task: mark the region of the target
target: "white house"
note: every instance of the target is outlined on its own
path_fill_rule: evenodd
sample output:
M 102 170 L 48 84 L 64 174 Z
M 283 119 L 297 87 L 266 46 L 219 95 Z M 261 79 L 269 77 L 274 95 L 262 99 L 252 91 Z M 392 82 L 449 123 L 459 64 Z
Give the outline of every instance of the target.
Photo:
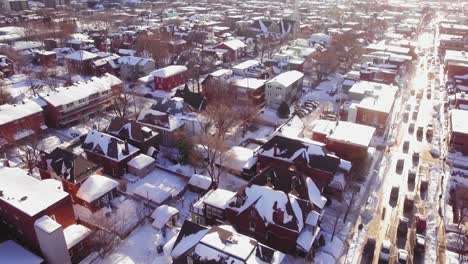
M 291 105 L 296 99 L 300 97 L 302 85 L 304 74 L 295 70 L 282 73 L 267 82 L 266 83 L 265 92 L 265 96 L 266 106 L 274 109 L 278 109 L 280 105 L 283 101 Z

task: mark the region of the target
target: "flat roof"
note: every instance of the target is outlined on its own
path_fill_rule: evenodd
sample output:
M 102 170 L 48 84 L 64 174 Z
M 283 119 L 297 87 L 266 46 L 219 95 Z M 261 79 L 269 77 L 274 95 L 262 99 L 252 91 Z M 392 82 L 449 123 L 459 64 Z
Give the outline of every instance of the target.
M 450 111 L 451 115 L 451 122 L 452 132 L 460 133 L 464 134 L 468 134 L 468 121 L 467 123 L 468 117 L 468 111 L 458 109 L 454 109 Z

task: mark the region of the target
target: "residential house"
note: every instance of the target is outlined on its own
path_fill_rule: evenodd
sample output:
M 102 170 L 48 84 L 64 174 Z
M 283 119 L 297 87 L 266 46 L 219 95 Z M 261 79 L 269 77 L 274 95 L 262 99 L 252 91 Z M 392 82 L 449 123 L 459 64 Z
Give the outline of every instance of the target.
M 233 39 L 221 43 L 215 46 L 214 47 L 215 50 L 224 50 L 225 52 L 224 57 L 223 55 L 224 62 L 231 62 L 242 58 L 245 57 L 246 53 L 247 46 L 245 43 L 238 39 Z
M 455 150 L 460 151 L 465 155 L 468 155 L 468 127 L 467 125 L 468 111 L 459 109 L 454 109 L 450 111 L 450 123 L 449 121 L 450 129 L 450 147 Z
M 206 99 L 204 95 L 200 93 L 193 92 L 188 88 L 188 84 L 182 89 L 177 89 L 175 95 L 174 93 L 174 97 L 182 98 L 186 104 L 190 105 L 191 108 L 195 111 L 200 111 L 204 109 L 206 101 Z
M 106 206 L 109 206 L 111 201 L 117 196 L 117 188 L 120 184 L 115 180 L 111 179 L 105 176 L 95 174 L 90 176 L 82 183 L 77 192 L 76 196 L 79 200 L 79 204 L 87 208 L 92 212 L 94 212 Z
M 456 75 L 463 75 L 468 74 L 468 52 L 464 51 L 450 50 L 446 50 L 444 58 L 444 62 L 445 70 L 447 74 L 447 78 L 451 78 Z
M 127 162 L 129 161 L 139 153 L 139 149 L 131 145 L 127 142 L 110 135 L 95 130 L 91 130 L 87 135 L 81 147 L 85 150 L 86 158 L 102 166 L 105 173 L 116 178 L 121 178 L 127 171 Z
M 265 103 L 265 85 L 266 81 L 261 79 L 251 78 L 244 78 L 240 79 L 234 79 L 233 85 L 237 92 L 237 99 L 239 102 L 239 104 L 249 105 L 250 104 L 257 107 L 262 107 Z
M 147 155 L 143 154 L 139 154 L 132 159 L 127 163 L 128 168 L 128 172 L 136 176 L 143 177 L 150 173 L 156 166 L 156 162 L 155 159 Z
M 39 161 L 37 166 L 42 180 L 49 179 L 54 179 L 60 181 L 62 184 L 62 189 L 70 194 L 72 201 L 76 202 L 77 199 L 76 194 L 82 183 L 90 176 L 96 174 L 102 174 L 102 167 L 101 167 L 93 162 L 73 153 L 71 151 L 57 147 L 49 153 L 45 152 L 41 152 Z
M 203 195 L 208 192 L 212 185 L 212 181 L 211 177 L 199 174 L 193 174 L 188 182 L 188 189 L 193 192 L 196 193 Z
M 312 133 L 312 139 L 325 144 L 327 149 L 333 152 L 339 157 L 353 162 L 356 161 L 361 161 L 365 159 L 376 129 L 374 127 L 343 121 L 318 120 L 313 123 Z
M 5 104 L 0 106 L 0 145 L 12 143 L 16 141 L 41 132 L 43 130 L 48 129 L 44 121 L 43 110 L 35 101 L 27 101 L 22 104 L 13 104 L 15 105 Z
M 1 167 L 0 172 L 2 176 L 0 180 L 0 188 L 1 192 L 0 201 L 0 225 L 2 230 L 11 237 L 15 237 L 17 242 L 23 245 L 34 253 L 44 258 L 47 263 L 76 263 L 86 257 L 89 251 L 87 238 L 92 231 L 86 227 L 76 223 L 70 195 L 61 189 L 61 183 L 52 179 L 42 181 L 28 175 L 26 171 L 18 168 Z
M 119 65 L 118 61 L 120 57 L 120 56 L 116 54 L 111 54 L 113 55 L 108 56 L 92 61 L 92 67 L 94 75 L 99 76 L 101 76 L 105 74 L 105 73 L 109 73 L 113 75 L 117 75 L 119 72 Z
M 314 211 L 314 207 L 310 201 L 299 198 L 295 192 L 287 193 L 283 191 L 275 189 L 268 185 L 258 185 L 250 183 L 238 191 L 236 195 L 232 198 L 226 210 L 226 217 L 228 220 L 239 233 L 250 236 L 272 248 L 285 253 L 304 257 L 312 251 L 313 246 L 320 231 L 318 224 L 320 214 L 316 211 Z
M 40 96 L 46 103 L 44 112 L 47 125 L 55 128 L 64 127 L 68 127 L 81 121 L 93 116 L 99 111 L 103 111 L 112 104 L 112 99 L 114 94 L 120 94 L 122 87 L 122 83 L 120 79 L 110 74 L 106 74 L 100 77 L 92 77 L 89 81 L 77 83 L 69 87 L 56 88 L 56 90 Z
M 250 25 L 250 30 L 258 34 L 270 35 L 274 35 L 281 38 L 286 36 L 295 34 L 299 28 L 299 21 L 291 19 L 268 19 L 260 18 L 262 19 L 257 19 Z
M 140 149 L 142 153 L 147 153 L 149 148 L 158 148 L 160 141 L 160 134 L 153 128 L 145 126 L 138 122 L 133 120 L 129 120 L 125 118 L 115 117 L 117 118 L 112 119 L 105 132 L 120 139 L 128 142 L 132 145 Z
M 65 56 L 65 60 L 67 68 L 70 73 L 76 73 L 86 75 L 91 75 L 92 73 L 92 61 L 96 59 L 98 56 L 94 54 L 84 50 L 79 50 L 77 51 L 72 53 Z
M 351 168 L 351 164 L 348 160 L 341 159 L 326 149 L 323 143 L 305 139 L 291 138 L 281 135 L 275 135 L 257 150 L 257 173 L 269 168 L 287 168 L 303 174 L 309 177 L 317 185 L 319 189 L 324 190 L 334 179 L 338 174 L 343 173 L 347 174 Z
M 192 222 L 193 221 L 198 224 L 205 225 L 210 225 L 221 224 L 226 221 L 226 214 L 225 212 L 229 202 L 236 193 L 230 191 L 218 188 L 216 189 L 210 190 L 205 194 L 197 201 L 192 204 L 190 208 Z
M 441 34 L 448 34 L 455 35 L 466 36 L 468 33 L 468 25 L 449 23 L 440 23 L 439 25 L 439 29 Z
M 295 100 L 296 100 L 301 96 L 302 88 L 302 83 L 304 74 L 298 71 L 292 70 L 294 71 L 288 71 L 281 74 L 266 82 L 265 93 L 265 98 L 266 106 L 274 109 L 278 109 L 282 102 L 286 102 L 290 107 Z
M 14 74 L 14 62 L 6 56 L 4 55 L 0 55 L 0 79 L 6 78 L 9 77 Z
M 137 119 L 137 122 L 144 126 L 155 129 L 161 136 L 160 144 L 167 146 L 172 146 L 176 143 L 178 139 L 182 134 L 184 130 L 184 123 L 178 116 L 154 110 L 148 108 L 144 108 L 140 113 Z
M 183 84 L 186 82 L 187 67 L 179 65 L 171 65 L 164 68 L 159 69 L 154 71 L 147 76 L 140 78 L 140 81 L 144 82 L 146 81 L 154 83 L 154 89 L 159 90 L 170 91 L 174 88 Z
M 53 67 L 56 63 L 57 57 L 55 52 L 53 51 L 39 50 L 35 50 L 33 51 L 34 55 L 33 54 L 35 62 L 36 63 L 39 65 L 47 67 Z
M 120 68 L 120 77 L 125 80 L 135 80 L 141 77 L 145 76 L 149 74 L 155 70 L 155 60 L 145 58 L 130 56 L 119 57 L 118 61 Z
M 285 258 L 285 254 L 264 245 L 252 238 L 241 234 L 235 231 L 233 227 L 228 225 L 206 227 L 193 223 L 189 221 L 185 221 L 178 235 L 173 238 L 164 248 L 165 254 L 171 258 L 174 264 L 193 263 L 212 263 L 219 262 L 220 259 L 227 263 L 237 263 L 241 264 L 254 263 L 262 263 L 277 264 L 284 263 Z
M 352 86 L 348 92 L 348 96 L 352 100 L 344 107 L 348 108 L 347 113 L 347 121 L 365 125 L 375 127 L 378 134 L 383 134 L 388 127 L 387 125 L 391 118 L 395 100 L 398 92 L 398 88 L 394 86 L 380 83 L 365 81 L 359 81 Z
M 262 79 L 268 78 L 269 74 L 266 68 L 262 65 L 260 61 L 256 60 L 247 60 L 232 67 L 232 74 L 241 77 L 246 77 Z

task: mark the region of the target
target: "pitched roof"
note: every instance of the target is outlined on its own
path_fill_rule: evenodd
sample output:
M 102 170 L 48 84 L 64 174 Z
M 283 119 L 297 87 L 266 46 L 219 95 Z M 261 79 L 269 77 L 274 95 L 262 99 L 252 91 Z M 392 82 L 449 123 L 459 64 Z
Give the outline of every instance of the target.
M 184 72 L 188 70 L 186 66 L 178 65 L 171 65 L 164 68 L 159 69 L 152 72 L 153 76 L 163 78 L 167 78 Z
M 100 167 L 100 166 L 91 161 L 88 160 L 67 150 L 56 147 L 51 153 L 41 153 L 41 160 L 44 161 L 39 164 L 39 167 L 43 170 L 52 169 L 55 174 L 71 183 L 77 183 L 81 181 L 85 178 L 92 173 L 96 172 Z
M 141 111 L 139 117 L 138 115 L 137 121 L 143 124 L 167 131 L 173 131 L 183 125 L 183 122 L 178 117 L 165 113 L 147 108 L 146 108 Z
M 74 52 L 65 56 L 66 59 L 71 60 L 80 61 L 91 60 L 97 58 L 97 55 L 94 54 L 90 52 L 84 50 L 81 50 Z
M 106 157 L 110 159 L 118 161 L 122 160 L 131 155 L 139 151 L 137 148 L 117 138 L 112 136 L 95 130 L 91 130 L 87 135 L 85 140 L 82 145 L 82 148 L 87 151 Z M 128 144 L 128 153 L 126 150 L 125 144 Z
M 105 176 L 97 175 L 91 175 L 80 187 L 77 193 L 77 197 L 89 203 L 90 203 L 101 197 L 107 193 L 115 189 L 119 184 L 118 182 Z
M 176 97 L 183 98 L 185 103 L 189 104 L 193 109 L 198 110 L 202 110 L 206 99 L 205 98 L 202 94 L 193 92 L 189 90 L 188 86 L 187 85 L 182 89 L 177 89 L 175 94 L 174 97 Z
M 155 103 L 151 106 L 151 109 L 161 112 L 174 115 L 178 114 L 182 114 L 184 111 L 184 100 L 178 97 L 174 97 L 169 99 L 167 98 L 154 98 Z
M 184 254 L 196 245 L 208 231 L 207 228 L 187 220 L 185 220 L 174 244 L 171 253 L 172 258 L 176 258 Z
M 158 135 L 158 132 L 137 122 L 133 120 L 129 120 L 124 118 L 116 117 L 111 121 L 106 130 L 106 132 L 123 140 L 130 140 L 142 143 Z

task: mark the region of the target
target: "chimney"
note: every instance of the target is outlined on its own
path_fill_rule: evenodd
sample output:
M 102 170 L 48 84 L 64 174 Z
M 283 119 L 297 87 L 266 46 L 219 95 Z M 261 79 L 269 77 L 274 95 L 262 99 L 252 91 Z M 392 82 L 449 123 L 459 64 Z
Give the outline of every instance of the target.
M 275 143 L 274 146 L 274 151 L 273 156 L 276 157 L 278 153 L 277 154 L 278 149 L 277 151 L 278 146 L 277 148 L 277 143 Z
M 274 208 L 273 217 L 273 221 L 276 223 L 283 223 L 284 221 L 284 211 L 282 209 L 276 208 L 275 210 Z M 276 203 L 275 204 L 276 206 Z
M 124 148 L 123 153 L 124 155 L 128 155 L 129 153 L 129 146 L 127 140 L 125 140 L 124 143 Z

